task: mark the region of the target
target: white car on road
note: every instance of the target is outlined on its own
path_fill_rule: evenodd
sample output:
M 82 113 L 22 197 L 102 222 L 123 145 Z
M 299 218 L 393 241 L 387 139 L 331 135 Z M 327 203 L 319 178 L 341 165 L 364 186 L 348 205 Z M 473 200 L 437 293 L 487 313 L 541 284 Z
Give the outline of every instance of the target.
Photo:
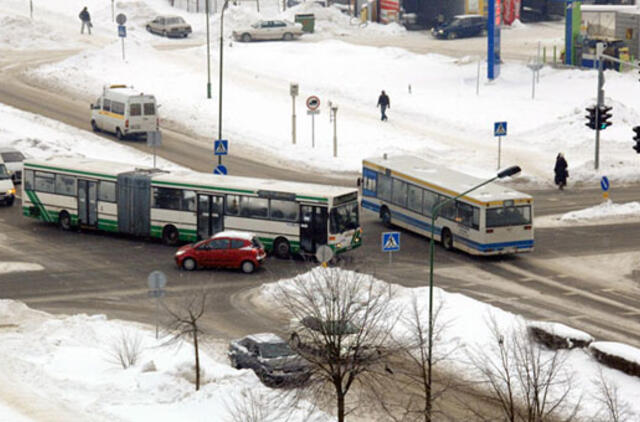
M 302 35 L 303 34 L 302 25 L 298 23 L 294 23 L 282 20 L 266 20 L 262 21 L 259 21 L 248 27 L 238 28 L 233 31 L 233 36 L 237 41 L 249 42 L 253 40 L 291 40 Z

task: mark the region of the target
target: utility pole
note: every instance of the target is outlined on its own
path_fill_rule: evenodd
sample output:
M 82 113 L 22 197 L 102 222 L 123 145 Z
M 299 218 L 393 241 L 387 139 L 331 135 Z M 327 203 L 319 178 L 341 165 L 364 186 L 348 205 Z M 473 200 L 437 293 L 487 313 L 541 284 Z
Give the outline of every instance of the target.
M 219 47 L 220 51 L 219 70 L 219 104 L 218 127 L 218 139 L 222 139 L 222 102 L 223 80 L 223 21 L 224 13 L 228 5 L 228 0 L 225 0 L 222 7 L 220 19 L 220 43 Z M 218 156 L 218 164 L 220 165 L 222 161 L 222 156 Z
M 602 43 L 596 43 L 596 59 L 598 63 L 598 84 L 597 93 L 596 116 L 596 122 L 600 122 L 599 113 L 604 101 L 604 92 L 603 87 L 604 83 L 603 64 L 604 56 L 603 58 L 604 44 Z M 600 133 L 600 125 L 596 123 L 595 148 L 595 158 L 594 162 L 595 170 L 598 170 L 599 166 L 599 155 Z
M 209 5 L 209 1 L 211 0 L 206 0 L 206 35 L 207 49 L 206 47 L 207 55 L 207 98 L 211 100 L 211 79 L 210 58 L 210 35 L 209 12 L 210 14 Z
M 290 94 L 292 98 L 292 144 L 296 145 L 296 120 L 295 103 L 295 99 L 296 97 L 299 93 L 299 85 L 296 83 L 291 83 L 290 86 Z

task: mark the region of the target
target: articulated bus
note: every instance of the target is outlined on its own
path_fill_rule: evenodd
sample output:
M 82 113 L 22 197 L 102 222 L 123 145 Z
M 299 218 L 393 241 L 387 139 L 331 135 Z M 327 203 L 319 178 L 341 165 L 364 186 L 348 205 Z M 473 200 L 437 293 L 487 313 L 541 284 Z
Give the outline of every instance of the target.
M 386 157 L 363 160 L 362 196 L 362 208 L 376 213 L 385 224 L 398 226 L 428 237 L 433 236 L 447 249 L 457 248 L 475 255 L 490 255 L 532 251 L 534 246 L 533 213 L 533 200 L 531 196 L 499 185 L 488 184 L 441 208 L 432 228 L 431 223 L 431 211 L 435 205 L 448 198 L 452 198 L 483 182 L 477 178 L 436 165 L 412 156 Z
M 106 231 L 159 238 L 171 246 L 183 240 L 190 242 L 205 238 L 223 230 L 241 230 L 255 233 L 270 251 L 281 257 L 294 253 L 314 253 L 318 245 L 328 245 L 337 253 L 361 246 L 361 230 L 359 222 L 358 190 L 350 188 L 243 177 L 225 176 L 181 170 L 171 172 L 127 164 L 82 158 L 64 158 L 24 161 L 23 188 L 23 215 L 58 224 L 67 230 L 73 227 L 90 227 Z

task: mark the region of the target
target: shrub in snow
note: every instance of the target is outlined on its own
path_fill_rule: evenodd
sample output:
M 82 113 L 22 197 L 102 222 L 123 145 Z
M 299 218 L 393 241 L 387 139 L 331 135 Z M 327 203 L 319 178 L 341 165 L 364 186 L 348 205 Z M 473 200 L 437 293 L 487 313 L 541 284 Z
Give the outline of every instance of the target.
M 563 324 L 550 322 L 533 321 L 527 324 L 527 330 L 532 339 L 552 350 L 564 349 L 583 348 L 588 346 L 595 340 L 592 336 L 584 332 L 567 326 Z
M 195 365 L 190 362 L 182 362 L 175 367 L 174 372 L 175 376 L 184 379 L 188 382 L 194 384 L 198 382 L 204 385 L 207 381 L 205 378 L 205 370 L 200 365 L 200 379 L 196 381 L 196 374 Z
M 142 371 L 143 373 L 150 372 L 156 372 L 157 370 L 157 368 L 154 361 L 152 360 L 150 361 L 145 363 L 142 367 Z
M 622 343 L 610 342 L 594 342 L 589 346 L 589 350 L 596 359 L 603 364 L 610 367 L 621 371 L 629 375 L 640 377 L 640 349 Z

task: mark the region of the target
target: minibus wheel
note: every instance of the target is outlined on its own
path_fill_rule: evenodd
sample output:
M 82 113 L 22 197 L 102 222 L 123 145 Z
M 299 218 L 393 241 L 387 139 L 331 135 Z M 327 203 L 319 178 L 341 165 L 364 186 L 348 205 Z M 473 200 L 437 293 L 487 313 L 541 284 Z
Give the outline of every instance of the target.
M 116 137 L 118 140 L 122 140 L 124 137 L 120 129 L 121 128 L 116 128 Z
M 91 125 L 93 132 L 100 132 L 100 130 L 97 125 L 94 119 L 93 121 L 92 119 L 91 124 Z

